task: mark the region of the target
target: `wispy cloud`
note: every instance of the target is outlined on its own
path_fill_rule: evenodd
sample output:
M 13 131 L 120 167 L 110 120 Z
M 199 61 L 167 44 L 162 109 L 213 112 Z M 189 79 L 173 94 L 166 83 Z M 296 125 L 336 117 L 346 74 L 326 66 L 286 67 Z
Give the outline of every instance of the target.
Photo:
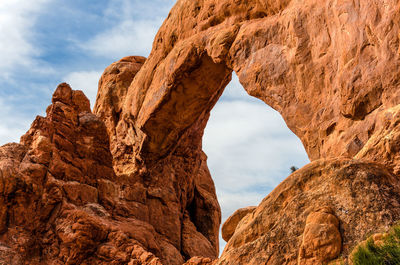
M 19 142 L 19 137 L 27 131 L 36 114 L 43 114 L 40 112 L 32 113 L 32 106 L 34 101 L 36 106 L 42 100 L 36 100 L 34 94 L 39 94 L 45 91 L 39 83 L 35 83 L 34 79 L 39 77 L 44 72 L 49 73 L 52 69 L 38 58 L 43 51 L 37 44 L 37 32 L 35 27 L 38 19 L 46 10 L 49 3 L 53 0 L 38 0 L 34 1 L 12 0 L 1 0 L 0 3 L 0 114 L 0 145 L 10 142 Z M 26 84 L 24 80 L 29 79 Z
M 263 187 L 274 187 L 285 177 L 289 174 L 291 165 L 301 166 L 308 161 L 303 147 L 300 141 L 287 127 L 280 114 L 259 100 L 251 100 L 251 96 L 245 96 L 242 101 L 238 99 L 232 100 L 223 96 L 211 112 L 211 118 L 207 125 L 203 141 L 204 149 L 209 158 L 209 165 L 217 186 L 221 187 L 226 191 L 236 191 L 246 189 L 253 190 L 257 187 L 262 190 L 258 192 L 265 194 Z M 234 84 L 227 89 L 237 89 L 241 85 Z
M 236 209 L 249 206 L 257 206 L 264 197 L 269 193 L 284 179 L 290 174 L 290 169 L 292 165 L 300 167 L 309 162 L 301 142 L 287 127 L 280 114 L 259 100 L 247 95 L 235 74 L 232 81 L 228 86 L 220 100 L 212 111 L 203 139 L 203 147 L 208 157 L 208 165 L 216 186 L 219 202 L 221 206 L 223 223 Z M 219 247 L 224 248 L 225 243 L 222 239 Z
M 150 2 L 146 2 L 135 0 L 111 0 L 103 12 L 101 18 L 107 26 L 87 40 L 79 39 L 74 41 L 77 48 L 94 57 L 108 59 L 110 63 L 128 55 L 140 55 L 147 56 L 150 52 L 153 40 L 167 13 L 175 1 L 171 0 L 158 0 Z M 67 74 L 64 79 L 75 89 L 79 89 L 83 90 L 90 100 L 93 107 L 96 98 L 98 81 L 102 71 L 93 70 L 93 66 L 90 69 L 77 72 L 74 71 Z
M 35 66 L 37 65 L 36 57 L 40 54 L 41 50 L 37 47 L 34 44 L 35 31 L 33 29 L 37 18 L 50 0 L 38 0 L 34 1 L 14 0 L 2 0 L 0 3 L 0 55 L 0 78 L 8 79 L 15 69 L 21 67 L 25 68 Z
M 82 44 L 81 47 L 97 56 L 117 58 L 121 58 L 128 55 L 143 55 L 147 56 L 151 49 L 151 45 L 158 28 L 159 24 L 157 21 L 141 21 L 127 20 L 106 31 L 99 34 L 87 42 Z
M 69 82 L 74 89 L 82 89 L 90 100 L 93 107 L 96 98 L 98 81 L 103 70 L 106 66 L 122 57 L 133 54 L 141 54 L 145 55 L 150 51 L 154 35 L 174 2 L 170 0 L 158 0 L 147 2 L 136 0 L 100 0 L 96 3 L 69 1 L 60 3 L 52 0 L 37 0 L 33 1 L 13 0 L 0 0 L 0 98 L 2 102 L 0 110 L 0 145 L 10 141 L 17 141 L 22 133 L 26 131 L 36 114 L 42 114 L 50 102 L 51 95 L 59 82 Z M 54 11 L 56 7 L 58 11 L 56 15 Z M 12 115 L 14 119 L 7 118 Z
M 0 98 L 0 146 L 9 142 L 19 142 L 20 137 L 27 131 L 31 122 L 30 117 L 25 116 L 23 113 L 19 113 L 15 111 L 10 103 L 7 103 L 7 99 L 3 98 Z
M 166 15 L 167 12 L 175 1 L 170 0 L 146 2 L 140 1 L 112 0 L 104 13 L 104 19 L 115 22 L 113 26 L 95 36 L 86 42 L 80 44 L 81 48 L 90 52 L 97 56 L 112 58 L 120 58 L 129 55 L 140 55 L 147 56 L 150 52 L 153 40 Z

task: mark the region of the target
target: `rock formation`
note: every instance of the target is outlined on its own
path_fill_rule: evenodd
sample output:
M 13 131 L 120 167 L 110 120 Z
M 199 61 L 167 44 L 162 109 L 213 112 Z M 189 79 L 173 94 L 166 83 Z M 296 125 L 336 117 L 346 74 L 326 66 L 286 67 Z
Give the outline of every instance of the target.
M 387 171 L 382 165 L 354 160 L 338 159 L 331 160 L 318 160 L 313 162 L 292 174 L 262 201 L 253 214 L 246 215 L 239 224 L 224 251 L 217 264 L 265 264 L 297 264 L 299 258 L 301 264 L 323 264 L 330 259 L 336 258 L 342 248 L 342 254 L 345 258 L 351 251 L 354 245 L 379 228 L 386 228 L 393 224 L 394 220 L 400 220 L 400 180 Z
M 31 128 L 21 139 L 21 144 L 9 144 L 0 148 L 1 205 L 0 216 L 2 249 L 0 249 L 0 256 L 5 262 L 11 256 L 14 264 L 182 264 L 188 258 L 200 255 L 215 258 L 217 247 L 212 245 L 218 233 L 214 231 L 204 235 L 197 230 L 195 221 L 204 221 L 203 226 L 211 229 L 206 222 L 212 217 L 217 230 L 219 222 L 219 209 L 212 183 L 207 171 L 198 172 L 196 181 L 173 179 L 160 180 L 155 184 L 149 185 L 148 175 L 129 175 L 115 174 L 107 129 L 104 122 L 90 112 L 89 102 L 81 91 L 74 91 L 66 84 L 60 84 L 53 96 L 53 104 L 47 108 L 47 117 L 37 117 Z M 179 191 L 181 199 L 189 205 L 182 206 L 176 197 Z M 207 205 L 207 200 L 213 200 L 214 205 Z M 185 188 L 191 190 L 192 194 L 186 194 Z M 181 207 L 187 209 L 180 213 Z M 217 213 L 213 217 L 213 210 Z
M 135 211 L 143 216 L 137 216 L 140 220 L 150 224 L 156 232 L 164 236 L 165 240 L 158 243 L 163 250 L 168 264 L 180 264 L 191 257 L 200 256 L 216 258 L 218 253 L 218 233 L 221 215 L 215 192 L 215 188 L 206 164 L 206 156 L 202 151 L 200 145 L 193 145 L 185 144 L 182 149 L 177 148 L 175 152 L 168 156 L 146 164 L 143 157 L 139 157 L 131 143 L 136 134 L 135 129 L 120 122 L 123 118 L 122 109 L 123 99 L 127 97 L 128 86 L 145 61 L 144 57 L 126 57 L 108 67 L 105 71 L 99 83 L 99 90 L 94 112 L 105 122 L 110 138 L 110 144 L 113 160 L 114 170 L 121 185 L 130 201 L 136 201 Z M 188 141 L 201 141 L 202 131 L 196 128 L 186 135 Z
M 254 212 L 256 208 L 256 207 L 252 206 L 254 207 L 248 207 L 239 209 L 232 214 L 224 223 L 221 229 L 222 237 L 227 243 L 233 235 L 239 223 L 245 216 Z
M 302 244 L 299 251 L 298 258 L 298 264 L 324 264 L 338 257 L 341 251 L 342 241 L 339 229 L 339 221 L 335 215 L 334 217 L 334 211 L 329 207 L 323 207 L 309 214 L 306 220 L 305 230 L 304 231 Z
M 362 241 L 367 234 L 388 227 L 400 218 L 400 154 L 400 138 L 399 41 L 400 3 L 394 0 L 355 1 L 311 0 L 237 0 L 178 0 L 157 34 L 149 58 L 127 57 L 109 66 L 100 80 L 97 101 L 92 115 L 84 94 L 62 83 L 53 95 L 53 103 L 47 110 L 47 116 L 37 118 L 19 144 L 9 144 L 0 148 L 0 227 L 1 237 L 0 258 L 19 264 L 166 264 L 170 265 L 191 264 L 306 264 L 327 262 L 339 254 L 346 257 L 356 243 Z M 288 177 L 250 214 L 231 218 L 225 238 L 229 241 L 221 257 L 217 260 L 220 213 L 213 183 L 202 148 L 202 137 L 210 112 L 230 80 L 234 70 L 245 90 L 280 112 L 289 127 L 302 141 L 312 162 Z

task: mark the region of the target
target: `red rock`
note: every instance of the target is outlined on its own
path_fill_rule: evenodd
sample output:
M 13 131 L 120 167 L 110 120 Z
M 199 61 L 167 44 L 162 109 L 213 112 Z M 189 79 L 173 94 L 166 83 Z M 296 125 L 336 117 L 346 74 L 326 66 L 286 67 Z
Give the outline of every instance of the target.
M 82 92 L 74 91 L 66 84 L 61 84 L 55 92 L 46 117 L 37 117 L 19 144 L 10 144 L 0 148 L 0 208 L 1 256 L 8 262 L 10 255 L 18 253 L 14 261 L 29 264 L 156 264 L 180 265 L 185 262 L 197 264 L 294 264 L 303 259 L 333 258 L 338 253 L 338 238 L 342 238 L 342 257 L 348 255 L 350 248 L 374 230 L 389 226 L 400 218 L 398 173 L 400 168 L 398 120 L 400 97 L 398 86 L 399 52 L 398 2 L 292 0 L 266 1 L 200 1 L 179 0 L 158 32 L 149 58 L 127 57 L 109 66 L 101 78 L 94 114 L 90 113 L 89 102 Z M 212 262 L 218 255 L 218 232 L 221 216 L 213 182 L 202 149 L 202 137 L 210 112 L 230 80 L 234 70 L 245 90 L 280 112 L 289 127 L 303 142 L 312 163 L 294 173 L 265 198 L 253 213 L 243 217 L 226 237 L 230 239 L 221 258 Z M 315 211 L 322 206 L 331 206 L 332 212 L 324 218 L 331 223 L 322 223 Z M 321 244 L 320 232 L 328 232 L 327 242 Z M 332 216 L 340 221 L 340 235 L 336 234 L 337 225 Z
M 183 264 L 186 265 L 211 265 L 213 264 L 213 260 L 209 258 L 195 257 L 192 258 L 185 263 Z
M 95 188 L 91 186 L 85 184 L 81 184 L 77 182 L 66 182 L 62 187 L 64 191 L 67 198 L 72 202 L 77 205 L 85 204 L 90 203 L 97 203 L 98 201 L 98 190 Z
M 21 139 L 21 144 L 9 144 L 0 148 L 0 193 L 0 222 L 1 242 L 5 245 L 4 259 L 16 251 L 21 257 L 21 262 L 32 264 L 50 263 L 77 264 L 136 264 L 182 264 L 193 256 L 198 255 L 216 258 L 218 249 L 218 230 L 220 219 L 220 210 L 216 198 L 214 185 L 205 163 L 206 158 L 200 149 L 183 151 L 193 153 L 191 158 L 177 152 L 149 168 L 129 170 L 137 166 L 134 161 L 126 160 L 129 154 L 121 159 L 117 153 L 111 153 L 110 148 L 118 139 L 110 137 L 104 122 L 90 111 L 87 98 L 79 91 L 74 91 L 66 84 L 61 84 L 54 93 L 53 104 L 47 108 L 47 117 L 37 117 L 31 128 Z M 115 76 L 108 79 L 111 84 L 113 79 L 125 77 Z M 121 66 L 130 68 L 129 61 Z
M 230 79 L 232 71 L 236 72 L 243 87 L 251 95 L 260 99 L 281 113 L 288 126 L 302 141 L 311 160 L 338 158 L 347 159 L 360 158 L 367 163 L 374 162 L 385 165 L 387 178 L 398 171 L 396 125 L 398 120 L 396 108 L 400 99 L 396 76 L 399 63 L 398 42 L 399 29 L 396 22 L 398 3 L 387 3 L 387 9 L 378 3 L 343 1 L 338 2 L 324 1 L 279 1 L 262 3 L 258 1 L 205 1 L 201 3 L 182 0 L 177 3 L 156 36 L 151 55 L 133 80 L 126 95 L 121 115 L 130 119 L 120 119 L 117 126 L 125 150 L 132 150 L 140 172 L 147 172 L 152 176 L 166 176 L 175 171 L 159 162 L 171 158 L 169 166 L 178 160 L 176 155 L 192 157 L 201 145 L 201 137 L 210 111 Z M 254 246 L 241 250 L 235 242 L 250 240 L 240 233 L 236 236 L 236 231 L 224 253 L 221 264 L 237 264 L 239 254 L 245 264 L 265 263 L 264 251 Z M 270 246 L 271 264 L 282 264 L 284 260 L 296 262 L 300 244 L 291 246 L 291 252 L 286 252 L 283 242 L 281 248 Z M 358 223 L 342 234 L 345 256 L 347 247 L 362 237 L 348 238 L 347 231 L 358 229 Z M 388 205 L 384 211 L 391 211 L 389 224 L 397 218 L 396 210 Z M 356 220 L 366 225 L 361 230 L 366 231 L 373 225 L 358 215 Z M 372 226 L 379 227 L 386 225 L 386 221 L 378 221 Z M 248 228 L 246 233 L 254 234 L 257 226 Z M 387 183 L 388 188 L 397 190 L 396 183 Z M 301 213 L 297 211 L 293 218 L 300 220 Z M 315 204 L 325 203 L 327 199 L 318 199 Z M 296 223 L 299 229 L 304 229 L 304 223 Z M 367 180 L 363 180 L 366 186 L 373 185 Z M 354 204 L 349 209 L 358 209 Z M 300 203 L 307 203 L 299 197 Z M 263 215 L 270 215 L 266 209 Z M 391 200 L 387 197 L 381 201 Z
M 341 251 L 342 242 L 341 235 L 339 231 L 339 220 L 334 215 L 333 210 L 329 207 L 324 207 L 310 214 L 309 214 L 306 220 L 305 230 L 304 231 L 302 244 L 300 247 L 298 258 L 298 264 L 324 264 L 338 257 Z
M 133 160 L 132 150 L 125 149 L 121 141 L 122 136 L 117 133 L 122 129 L 116 127 L 119 121 L 124 118 L 121 114 L 123 103 L 127 93 L 128 88 L 133 79 L 144 63 L 147 58 L 136 56 L 128 56 L 112 64 L 106 68 L 99 82 L 99 88 L 96 101 L 93 112 L 105 122 L 110 139 L 110 150 L 114 157 L 113 162 L 121 167 L 122 165 L 126 165 L 127 169 L 124 168 L 124 173 L 132 167 L 132 158 Z
M 253 213 L 256 208 L 256 207 L 252 206 L 254 207 L 248 207 L 239 209 L 236 211 L 226 220 L 221 229 L 222 237 L 227 243 L 229 240 L 233 235 L 239 222 L 248 214 Z
M 168 264 L 181 264 L 192 256 L 201 256 L 216 258 L 218 251 L 218 233 L 220 221 L 220 209 L 216 197 L 214 185 L 206 164 L 206 158 L 199 145 L 183 144 L 181 151 L 178 147 L 171 155 L 150 163 L 143 162 L 145 158 L 134 152 L 137 142 L 132 142 L 135 136 L 135 129 L 127 127 L 123 121 L 128 121 L 132 118 L 121 114 L 129 86 L 145 60 L 143 57 L 126 57 L 106 69 L 99 83 L 99 90 L 94 112 L 105 121 L 110 137 L 110 145 L 114 168 L 121 187 L 119 197 L 124 202 L 117 211 L 117 215 L 123 215 L 127 207 L 133 207 L 132 203 L 136 203 L 132 213 L 135 217 L 152 225 L 158 234 L 166 239 L 159 242 L 161 254 L 160 258 Z M 189 142 L 195 140 L 198 144 L 201 139 L 197 126 L 185 134 Z M 107 188 L 103 182 L 100 197 L 106 196 L 111 203 L 116 195 L 106 195 L 114 184 L 106 184 L 111 188 Z M 133 133 L 128 136 L 127 131 Z M 147 213 L 144 217 L 141 213 Z
M 13 255 L 15 264 L 110 264 L 126 264 L 137 259 L 143 264 L 161 264 L 153 253 L 151 258 L 143 256 L 148 248 L 163 260 L 171 260 L 162 248 L 170 243 L 161 234 L 157 233 L 149 221 L 148 212 L 143 211 L 146 206 L 141 196 L 146 196 L 146 190 L 139 183 L 126 187 L 123 183 L 131 179 L 123 179 L 119 182 L 113 168 L 107 130 L 103 122 L 96 116 L 90 113 L 89 102 L 82 92 L 73 90 L 66 84 L 61 84 L 57 89 L 52 100 L 53 104 L 47 108 L 47 117 L 37 117 L 29 131 L 21 139 L 21 144 L 10 144 L 0 147 L 0 228 L 2 248 L 0 254 L 2 261 L 7 262 Z M 136 248 L 144 249 L 139 256 L 132 251 Z M 146 221 L 131 218 L 138 216 Z M 174 261 L 168 264 L 178 264 Z M 138 205 L 133 204 L 137 199 Z
M 384 229 L 392 225 L 400 218 L 399 198 L 400 181 L 388 172 L 386 168 L 381 165 L 353 160 L 336 159 L 334 160 L 318 160 L 311 163 L 293 173 L 268 195 L 260 204 L 253 213 L 248 215 L 243 218 L 216 264 L 298 264 L 298 258 L 301 264 L 322 264 L 335 258 L 339 253 L 343 257 L 347 257 L 355 245 L 376 230 Z M 330 207 L 332 211 L 320 210 L 323 206 Z M 337 228 L 340 221 L 340 235 Z

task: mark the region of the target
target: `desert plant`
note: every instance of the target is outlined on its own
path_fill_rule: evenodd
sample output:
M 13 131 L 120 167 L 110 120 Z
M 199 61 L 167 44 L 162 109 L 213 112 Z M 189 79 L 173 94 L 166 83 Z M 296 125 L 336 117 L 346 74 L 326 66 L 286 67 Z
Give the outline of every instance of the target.
M 360 245 L 354 253 L 352 259 L 354 265 L 400 265 L 400 225 L 395 225 L 389 232 L 385 237 L 383 237 L 381 242 L 377 243 L 370 237 L 365 244 Z

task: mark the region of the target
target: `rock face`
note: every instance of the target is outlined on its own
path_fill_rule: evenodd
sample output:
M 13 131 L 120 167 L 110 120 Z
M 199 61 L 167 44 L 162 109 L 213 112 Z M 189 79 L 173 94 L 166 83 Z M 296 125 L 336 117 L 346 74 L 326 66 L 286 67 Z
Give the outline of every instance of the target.
M 131 261 L 142 259 L 146 252 L 135 239 L 141 240 L 147 248 L 155 244 L 154 231 L 150 233 L 146 229 L 151 230 L 150 226 L 133 218 L 133 207 L 123 200 L 118 200 L 118 190 L 115 184 L 116 178 L 112 166 L 112 158 L 109 148 L 108 134 L 104 123 L 90 111 L 88 100 L 81 91 L 74 91 L 66 84 L 60 84 L 53 96 L 53 104 L 47 108 L 47 117 L 37 117 L 31 128 L 21 139 L 21 144 L 9 144 L 0 148 L 1 159 L 0 168 L 2 198 L 1 209 L 1 226 L 2 255 L 8 252 L 13 258 L 13 264 L 110 264 L 126 264 Z M 148 252 L 146 259 L 151 259 L 160 261 Z M 131 233 L 136 233 L 136 238 L 132 239 Z
M 400 150 L 399 29 L 399 2 L 394 0 L 366 1 L 334 0 L 250 0 L 246 1 L 218 0 L 178 0 L 156 36 L 150 58 L 126 57 L 108 67 L 101 78 L 94 114 L 90 112 L 88 101 L 81 91 L 73 91 L 67 84 L 61 84 L 55 92 L 46 117 L 38 117 L 19 144 L 9 144 L 0 148 L 0 257 L 8 261 L 12 255 L 16 264 L 184 264 L 295 264 L 329 261 L 339 254 L 346 257 L 353 246 L 368 234 L 391 225 L 400 218 L 399 195 Z M 202 148 L 202 137 L 210 112 L 230 80 L 234 70 L 245 90 L 280 112 L 290 129 L 302 140 L 312 163 L 292 174 L 280 185 L 250 214 L 233 217 L 224 238 L 230 239 L 220 259 L 213 261 L 218 255 L 218 231 L 221 217 L 213 183 Z
M 186 136 L 188 143 L 170 155 L 147 164 L 135 151 L 132 141 L 136 135 L 136 131 L 120 121 L 130 122 L 131 117 L 126 117 L 121 111 L 123 99 L 127 97 L 127 91 L 130 84 L 145 61 L 144 57 L 126 57 L 108 67 L 101 78 L 99 84 L 99 90 L 94 110 L 95 114 L 105 122 L 110 138 L 110 145 L 114 168 L 122 194 L 129 201 L 135 202 L 135 218 L 150 225 L 164 239 L 158 242 L 163 261 L 167 264 L 181 264 L 191 257 L 199 256 L 216 258 L 218 253 L 218 233 L 221 216 L 220 209 L 215 192 L 215 188 L 206 164 L 206 156 L 202 151 L 200 145 L 189 145 L 190 141 L 201 142 L 202 131 L 195 127 Z
M 366 158 L 378 160 L 386 151 L 377 149 L 372 142 L 384 141 L 385 119 L 388 123 L 395 122 L 396 107 L 399 101 L 398 79 L 399 49 L 397 1 L 341 1 L 289 0 L 271 1 L 195 1 L 179 0 L 156 36 L 152 54 L 129 88 L 122 113 L 131 119 L 121 121 L 127 128 L 136 129 L 135 150 L 146 160 L 155 160 L 168 154 L 177 146 L 184 133 L 201 119 L 204 112 L 208 112 L 228 81 L 232 71 L 236 71 L 243 86 L 249 94 L 261 99 L 280 112 L 290 128 L 303 142 L 311 160 L 341 156 Z M 398 165 L 395 158 L 388 166 L 393 169 Z M 180 115 L 188 112 L 192 115 Z
M 104 122 L 90 111 L 89 102 L 81 91 L 74 91 L 66 84 L 60 84 L 53 96 L 53 104 L 47 108 L 47 117 L 37 117 L 31 128 L 21 139 L 21 144 L 9 144 L 0 148 L 0 174 L 1 180 L 0 229 L 2 246 L 0 250 L 1 261 L 19 264 L 181 264 L 192 256 L 207 256 L 215 258 L 217 249 L 215 239 L 219 223 L 219 209 L 212 183 L 207 171 L 197 172 L 198 179 L 170 179 L 158 180 L 158 186 L 150 184 L 149 175 L 129 175 L 115 174 L 113 166 L 113 158 L 110 148 L 108 132 Z M 196 226 L 201 220 L 205 231 L 203 235 Z M 206 201 L 215 199 L 213 209 Z M 185 197 L 178 201 L 177 195 Z M 215 218 L 208 223 L 208 217 Z M 182 200 L 188 205 L 181 206 Z
M 399 174 L 398 154 L 399 88 L 399 17 L 397 1 L 314 1 L 285 0 L 277 1 L 217 1 L 213 0 L 197 1 L 179 0 L 176 4 L 156 36 L 151 54 L 130 85 L 117 127 L 121 128 L 121 141 L 128 149 L 132 149 L 137 161 L 137 168 L 152 175 L 159 175 L 154 164 L 177 155 L 181 157 L 192 157 L 193 151 L 201 147 L 201 136 L 211 109 L 229 81 L 232 71 L 236 72 L 243 87 L 251 95 L 260 99 L 280 112 L 291 130 L 301 139 L 312 162 L 340 157 L 342 165 L 348 163 L 346 159 L 361 159 L 363 163 L 373 163 L 379 166 L 386 177 Z M 302 235 L 307 216 L 298 212 L 314 205 L 319 205 L 329 201 L 327 197 L 319 197 L 312 201 L 306 202 L 301 198 L 293 216 L 298 221 L 290 239 L 296 245 L 285 245 L 286 238 L 264 236 L 264 245 L 274 240 L 275 247 L 265 251 L 252 245 L 259 241 L 257 236 L 247 238 L 247 234 L 267 233 L 270 228 L 262 222 L 254 226 L 245 226 L 245 220 L 240 221 L 218 264 L 237 264 L 237 257 L 252 264 L 282 264 L 296 262 L 301 242 L 292 238 Z M 397 219 L 395 207 L 375 209 L 381 215 L 390 208 L 390 221 L 379 220 L 372 226 L 370 221 L 357 214 L 346 230 L 340 228 L 343 241 L 343 253 L 347 253 L 347 248 L 361 238 L 369 226 L 379 230 Z M 259 206 L 252 216 L 268 216 L 274 224 L 278 222 L 278 214 L 273 218 L 266 207 Z M 332 208 L 340 223 L 345 221 L 335 205 L 327 205 Z M 373 183 L 370 177 L 361 181 L 369 188 Z M 388 189 L 397 190 L 397 183 L 389 182 Z M 356 210 L 358 205 L 352 205 L 348 211 Z M 351 193 L 358 200 L 361 193 Z M 362 200 L 360 205 L 364 208 L 367 202 Z M 281 186 L 276 189 L 277 194 L 283 190 Z M 341 194 L 340 189 L 329 194 Z M 390 195 L 381 200 L 391 201 Z M 316 175 L 322 169 L 314 168 Z M 357 228 L 360 221 L 365 227 Z M 278 228 L 282 229 L 284 223 L 279 223 Z M 350 232 L 359 229 L 357 235 Z M 307 175 L 298 178 L 307 179 Z M 348 197 L 350 203 L 354 197 Z
M 334 211 L 329 207 L 324 207 L 314 212 L 310 213 L 307 218 L 304 232 L 302 244 L 299 251 L 298 258 L 298 264 L 325 264 L 339 256 L 341 251 L 342 243 L 341 235 L 339 229 L 339 221 L 334 215 Z
M 220 258 L 216 264 L 326 264 L 322 262 L 336 258 L 342 248 L 342 254 L 345 258 L 351 251 L 353 246 L 378 229 L 391 227 L 393 220 L 400 220 L 400 180 L 381 165 L 353 160 L 335 159 L 333 160 L 318 160 L 313 162 L 292 174 L 262 201 L 253 214 L 248 215 L 242 219 Z
M 254 212 L 256 208 L 257 207 L 247 207 L 245 208 L 241 208 L 236 211 L 226 220 L 221 229 L 222 237 L 227 243 L 229 240 L 233 235 L 239 223 L 245 216 Z
M 144 63 L 147 58 L 136 56 L 130 56 L 122 59 L 106 68 L 99 82 L 99 89 L 95 106 L 93 112 L 104 121 L 110 138 L 110 150 L 113 156 L 113 163 L 116 170 L 121 169 L 121 173 L 127 171 L 132 167 L 132 160 L 134 160 L 132 153 L 132 149 L 126 148 L 121 142 L 121 133 L 125 133 L 123 128 L 117 128 L 117 125 L 121 117 L 121 113 L 124 99 L 126 98 L 128 88 L 133 79 Z

